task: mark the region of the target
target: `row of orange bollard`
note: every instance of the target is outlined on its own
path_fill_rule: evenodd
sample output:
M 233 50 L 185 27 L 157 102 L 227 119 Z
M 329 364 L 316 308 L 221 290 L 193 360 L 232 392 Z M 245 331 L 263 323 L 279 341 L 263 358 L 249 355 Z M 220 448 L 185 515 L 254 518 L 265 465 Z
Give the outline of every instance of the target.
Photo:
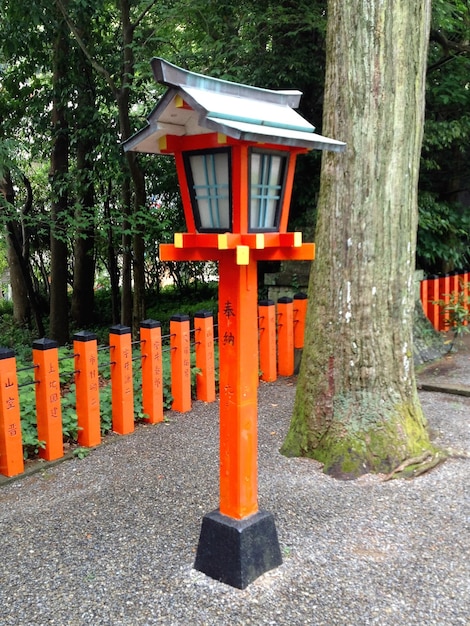
M 436 330 L 441 331 L 448 330 L 449 326 L 449 315 L 445 308 L 451 303 L 451 298 L 461 295 L 463 303 L 467 303 L 467 309 L 468 307 L 470 272 L 465 272 L 461 273 L 449 274 L 442 276 L 432 276 L 420 282 L 420 296 L 424 313 Z
M 279 298 L 277 305 L 271 299 L 259 302 L 259 353 L 260 377 L 262 381 L 271 382 L 276 380 L 277 376 L 292 376 L 294 372 L 294 350 L 303 348 L 304 343 L 305 323 L 307 304 L 307 296 L 303 293 L 298 293 L 293 298 L 287 297 Z
M 170 346 L 172 410 L 185 413 L 191 410 L 191 346 L 194 345 L 196 373 L 196 398 L 205 402 L 213 402 L 216 397 L 215 341 L 213 316 L 211 312 L 202 311 L 195 314 L 192 332 L 188 315 L 173 315 L 170 321 Z M 260 378 L 267 382 L 276 380 L 277 376 L 291 376 L 294 372 L 294 348 L 302 348 L 307 300 L 306 294 L 298 294 L 293 298 L 280 298 L 277 304 L 270 300 L 259 302 L 259 354 Z M 37 437 L 46 444 L 39 452 L 40 457 L 49 461 L 60 459 L 64 454 L 62 427 L 61 396 L 58 345 L 55 341 L 46 338 L 33 342 L 33 364 L 36 395 Z M 97 338 L 93 333 L 83 331 L 75 334 L 73 344 L 74 374 L 76 390 L 76 408 L 78 427 L 78 445 L 93 448 L 101 443 L 100 406 L 100 381 Z M 0 348 L 0 475 L 14 476 L 24 472 L 23 450 L 16 360 L 13 349 Z M 134 407 L 133 362 L 131 328 L 118 325 L 110 328 L 109 345 L 112 398 L 112 428 L 114 432 L 124 435 L 134 431 Z M 159 423 L 164 419 L 162 336 L 160 323 L 154 320 L 144 320 L 140 326 L 140 356 L 142 372 L 142 407 L 148 423 Z

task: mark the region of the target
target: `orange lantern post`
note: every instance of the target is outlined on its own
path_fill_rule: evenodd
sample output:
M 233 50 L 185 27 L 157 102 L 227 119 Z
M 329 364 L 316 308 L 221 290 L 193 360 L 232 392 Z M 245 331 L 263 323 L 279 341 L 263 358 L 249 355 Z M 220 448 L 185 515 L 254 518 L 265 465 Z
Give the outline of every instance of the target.
M 258 297 L 257 262 L 263 260 L 313 260 L 315 244 L 303 243 L 301 233 L 286 232 L 296 158 L 310 149 L 344 150 L 345 144 L 314 133 L 314 127 L 292 109 L 298 106 L 301 94 L 297 91 L 272 91 L 220 80 L 186 71 L 156 57 L 151 61 L 155 79 L 169 88 L 149 117 L 147 126 L 124 143 L 125 150 L 159 154 L 174 154 L 188 233 L 175 233 L 173 244 L 160 245 L 160 259 L 170 261 L 217 261 L 219 269 L 220 500 L 218 509 L 204 516 L 198 546 L 195 568 L 218 580 L 242 589 L 260 575 L 282 563 L 273 515 L 258 508 L 257 478 Z

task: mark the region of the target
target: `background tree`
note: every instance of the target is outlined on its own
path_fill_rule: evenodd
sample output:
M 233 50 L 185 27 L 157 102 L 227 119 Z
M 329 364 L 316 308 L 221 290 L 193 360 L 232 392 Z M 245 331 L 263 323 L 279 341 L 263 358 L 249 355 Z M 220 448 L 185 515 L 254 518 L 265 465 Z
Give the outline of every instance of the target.
M 412 357 L 412 336 L 418 176 L 424 117 L 425 72 L 430 20 L 430 0 L 412 4 L 405 0 L 363 0 L 351 3 L 329 0 L 326 79 L 323 124 L 323 133 L 347 142 L 346 154 L 324 153 L 316 235 L 317 255 L 308 290 L 310 296 L 305 345 L 291 426 L 283 447 L 285 454 L 310 456 L 323 462 L 325 471 L 340 477 L 352 477 L 370 471 L 388 472 L 406 459 L 429 455 L 432 449 L 417 394 Z
M 99 113 L 97 109 L 95 79 L 94 72 L 80 48 L 77 52 L 76 74 L 77 102 L 75 117 L 76 171 L 74 176 L 75 198 L 75 221 L 77 228 L 74 245 L 73 270 L 73 286 L 71 306 L 71 318 L 79 328 L 89 328 L 93 321 L 95 276 L 95 205 L 96 199 L 93 160 L 98 142 L 96 128 L 99 123 Z M 91 12 L 88 5 L 82 5 L 77 22 L 77 27 L 82 37 L 86 38 L 91 29 Z
M 0 212 L 3 226 L 14 226 L 23 258 L 15 264 L 16 253 L 10 245 L 10 270 L 17 279 L 14 297 L 18 322 L 29 321 L 33 291 L 39 317 L 51 314 L 51 322 L 60 334 L 66 329 L 65 315 L 80 326 L 93 324 L 93 287 L 110 285 L 114 322 L 133 323 L 143 316 L 143 296 L 157 289 L 166 268 L 158 262 L 158 242 L 170 238 L 175 223 L 182 219 L 173 162 L 160 166 L 155 160 L 123 154 L 119 142 L 142 125 L 161 92 L 150 73 L 149 59 L 156 54 L 189 69 L 273 89 L 298 88 L 304 92 L 301 112 L 321 130 L 325 58 L 326 0 L 239 1 L 189 0 L 67 0 L 37 0 L 26 5 L 10 0 L 3 0 L 0 24 L 0 107 L 1 133 L 0 166 L 10 164 L 10 210 Z M 420 183 L 419 267 L 431 273 L 469 265 L 468 253 L 469 107 L 468 3 L 461 0 L 435 0 L 429 57 L 427 115 Z M 299 159 L 292 204 L 290 229 L 302 229 L 309 239 L 313 238 L 320 167 L 318 151 Z M 63 75 L 55 87 L 53 54 L 60 21 L 57 7 L 69 26 L 62 34 L 70 52 L 65 56 Z M 67 169 L 50 177 L 51 148 L 66 137 L 69 143 Z M 53 101 L 61 105 L 66 132 L 56 133 L 50 123 Z M 195 278 L 181 265 L 181 274 L 174 274 L 177 284 L 185 287 Z M 63 251 L 51 254 L 51 234 L 54 244 Z M 28 274 L 31 285 L 29 292 L 25 282 Z
M 50 177 L 52 188 L 50 249 L 51 253 L 50 319 L 49 336 L 61 344 L 65 344 L 69 338 L 68 270 L 68 241 L 66 237 L 69 207 L 69 196 L 67 182 L 67 176 L 69 169 L 69 126 L 67 107 L 70 96 L 68 76 L 69 64 L 69 34 L 65 21 L 58 10 L 56 16 L 56 31 L 53 44 L 52 73 L 52 143 Z
M 470 266 L 470 91 L 469 87 L 470 67 L 470 2 L 435 0 L 433 4 L 433 16 L 428 59 L 426 105 L 426 118 L 420 179 L 418 247 L 418 266 L 428 273 L 443 273 Z

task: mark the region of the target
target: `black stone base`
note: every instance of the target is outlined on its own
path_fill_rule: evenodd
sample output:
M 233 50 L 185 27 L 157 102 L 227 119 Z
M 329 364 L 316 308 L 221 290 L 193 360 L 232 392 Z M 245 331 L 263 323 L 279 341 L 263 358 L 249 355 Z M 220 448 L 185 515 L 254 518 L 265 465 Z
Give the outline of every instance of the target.
M 250 517 L 239 520 L 234 519 L 221 514 L 216 510 L 204 516 L 200 536 L 195 564 L 195 569 L 204 573 L 212 578 L 237 588 L 244 589 L 260 575 L 282 564 L 282 559 L 273 516 L 265 511 L 260 511 Z

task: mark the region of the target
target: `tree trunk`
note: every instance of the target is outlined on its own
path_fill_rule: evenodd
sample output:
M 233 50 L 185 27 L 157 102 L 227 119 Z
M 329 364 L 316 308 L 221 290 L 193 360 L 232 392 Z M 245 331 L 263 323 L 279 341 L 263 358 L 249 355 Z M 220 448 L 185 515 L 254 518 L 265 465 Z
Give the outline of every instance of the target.
M 67 293 L 68 264 L 67 227 L 65 219 L 68 208 L 68 199 L 66 175 L 68 171 L 69 146 L 68 127 L 66 116 L 66 97 L 64 90 L 68 67 L 68 34 L 63 19 L 59 19 L 53 53 L 53 94 L 52 113 L 53 141 L 50 174 L 53 199 L 51 207 L 51 278 L 50 301 L 50 338 L 64 344 L 69 340 L 68 298 Z
M 123 224 L 122 247 L 122 270 L 121 274 L 122 278 L 121 297 L 121 324 L 131 327 L 132 321 L 132 238 L 128 231 L 130 228 L 129 215 L 131 211 L 131 197 L 130 180 L 126 175 L 123 182 L 122 195 Z
M 94 211 L 95 197 L 93 179 L 93 173 L 92 152 L 96 142 L 96 134 L 91 131 L 89 121 L 95 113 L 95 90 L 92 69 L 83 55 L 79 53 L 80 67 L 79 74 L 81 83 L 78 87 L 78 98 L 77 121 L 79 125 L 77 145 L 77 177 L 80 184 L 77 190 L 80 194 L 79 207 L 76 212 L 79 223 L 84 224 L 78 231 L 76 235 L 74 249 L 74 272 L 71 317 L 79 327 L 88 327 L 93 321 L 95 263 L 94 252 L 95 242 Z M 87 30 L 89 19 L 81 27 Z
M 132 325 L 133 318 L 141 320 L 145 314 L 145 303 L 144 246 L 143 233 L 137 231 L 137 220 L 130 219 L 145 205 L 146 198 L 144 174 L 135 154 L 127 153 L 125 158 L 135 192 L 133 199 L 129 183 L 125 180 L 123 187 L 123 227 L 125 231 L 122 238 L 123 250 L 122 290 L 121 307 L 121 322 L 126 325 Z M 117 85 L 110 73 L 92 55 L 82 38 L 79 29 L 74 25 L 66 11 L 67 3 L 63 0 L 59 5 L 77 42 L 96 71 L 104 77 L 117 103 L 121 141 L 127 140 L 131 136 L 130 113 L 130 92 L 135 72 L 134 45 L 135 30 L 154 3 L 152 2 L 144 8 L 134 22 L 131 21 L 131 0 L 118 0 L 116 4 L 120 14 L 122 42 L 121 50 L 122 56 L 122 65 L 120 74 L 121 84 Z M 132 267 L 134 271 L 134 303 L 132 307 Z M 129 233 L 130 228 L 135 230 L 133 238 Z M 134 330 L 139 330 L 135 325 Z
M 34 289 L 28 258 L 24 251 L 27 247 L 25 243 L 25 237 L 21 231 L 23 230 L 16 220 L 6 220 L 6 227 L 7 255 L 13 304 L 13 315 L 15 322 L 22 325 L 30 323 L 31 313 L 33 313 L 37 332 L 39 336 L 44 336 L 44 328 L 39 305 L 37 301 L 37 295 Z M 0 200 L 3 198 L 8 205 L 14 205 L 15 197 L 13 184 L 9 170 L 5 168 L 3 177 L 0 177 Z M 27 194 L 26 204 L 23 208 L 23 213 L 28 212 L 32 204 L 32 192 L 29 180 L 24 177 Z M 9 212 L 9 206 L 5 209 Z
M 15 321 L 21 325 L 29 323 L 31 314 L 30 305 L 28 298 L 28 293 L 20 261 L 17 252 L 21 247 L 19 236 L 19 230 L 13 220 L 10 220 L 6 229 L 7 255 L 13 306 L 13 316 Z M 0 192 L 7 204 L 13 206 L 15 201 L 15 196 L 13 184 L 9 170 L 5 169 L 3 174 L 0 178 Z
M 346 154 L 324 153 L 316 235 L 317 254 L 310 277 L 306 338 L 291 426 L 282 450 L 286 455 L 305 455 L 322 461 L 326 472 L 339 477 L 354 477 L 367 472 L 388 472 L 404 460 L 431 449 L 424 417 L 417 395 L 413 361 L 412 333 L 414 298 L 413 279 L 417 222 L 417 188 L 423 123 L 426 58 L 430 16 L 430 1 L 393 0 L 350 2 L 328 0 L 327 67 L 322 133 L 347 142 Z
M 18 239 L 18 233 L 14 224 L 10 222 L 7 232 L 7 255 L 10 279 L 11 291 L 13 306 L 13 317 L 16 323 L 23 325 L 29 325 L 31 317 L 31 311 L 26 284 L 21 266 L 20 260 L 17 254 L 17 248 L 20 247 Z M 16 238 L 19 245 L 15 246 L 14 238 Z
M 129 116 L 130 106 L 129 99 L 131 83 L 133 79 L 135 68 L 133 49 L 134 32 L 135 26 L 131 23 L 130 14 L 130 0 L 119 0 L 122 26 L 123 50 L 123 81 L 117 101 L 119 111 L 120 129 L 123 142 L 131 136 L 131 128 Z M 121 313 L 122 317 L 126 314 L 127 323 L 132 322 L 133 330 L 137 334 L 140 321 L 145 318 L 145 273 L 144 256 L 145 248 L 142 233 L 137 230 L 141 227 L 134 222 L 132 226 L 135 231 L 134 235 L 130 240 L 126 240 L 124 244 L 132 244 L 132 262 L 134 289 L 133 305 L 131 317 L 127 313 L 128 297 L 125 303 L 124 280 L 130 269 L 125 274 L 126 265 L 131 260 L 129 255 L 123 264 L 123 293 Z M 133 201 L 133 209 L 134 215 L 144 207 L 146 198 L 144 174 L 135 153 L 128 152 L 125 156 L 132 181 L 134 194 Z
M 113 237 L 113 228 L 111 219 L 111 206 L 110 199 L 112 186 L 109 181 L 104 203 L 105 221 L 107 225 L 107 239 L 108 243 L 107 248 L 107 258 L 108 270 L 110 278 L 111 292 L 111 303 L 112 325 L 118 324 L 120 320 L 119 291 L 119 271 Z

